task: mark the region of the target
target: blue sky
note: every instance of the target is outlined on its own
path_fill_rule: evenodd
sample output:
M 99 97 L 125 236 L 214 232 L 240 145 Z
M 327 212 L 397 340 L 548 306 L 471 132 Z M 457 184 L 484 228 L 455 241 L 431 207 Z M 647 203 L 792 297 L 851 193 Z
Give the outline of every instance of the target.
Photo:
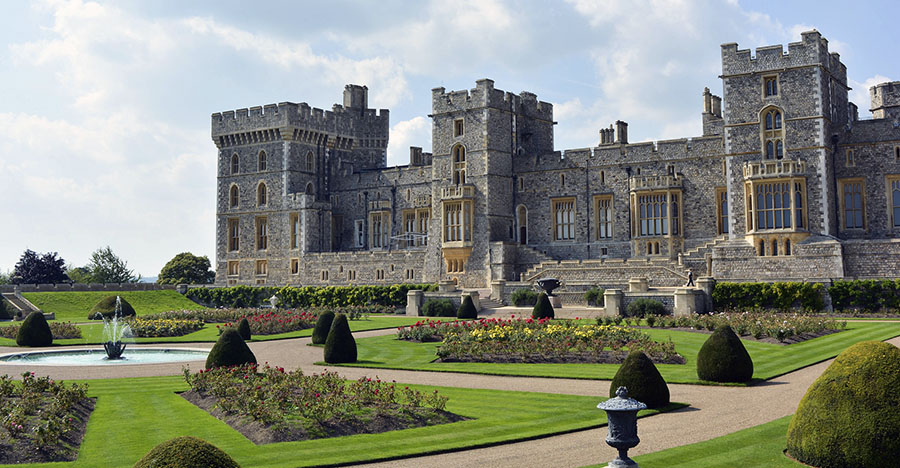
M 868 85 L 900 78 L 896 33 L 900 7 L 896 2 L 757 1 L 751 2 L 573 0 L 554 2 L 503 0 L 444 1 L 256 1 L 137 1 L 96 2 L 56 1 L 5 2 L 0 27 L 0 197 L 4 201 L 0 242 L 0 271 L 10 271 L 24 250 L 56 251 L 72 265 L 84 266 L 93 250 L 109 245 L 139 273 L 154 277 L 167 260 L 185 250 L 214 259 L 215 171 L 216 150 L 209 137 L 209 115 L 214 112 L 285 101 L 300 102 L 327 109 L 340 100 L 344 83 L 367 84 L 370 106 L 392 110 L 388 165 L 405 164 L 410 144 L 430 149 L 430 89 L 468 89 L 483 76 L 493 79 L 497 88 L 518 93 L 525 89 L 554 104 L 557 149 L 588 147 L 599 142 L 598 130 L 619 119 L 628 121 L 631 142 L 700 135 L 701 92 L 705 86 L 721 95 L 719 44 L 733 42 L 746 49 L 798 41 L 800 32 L 816 27 L 848 67 L 852 98 L 868 118 Z

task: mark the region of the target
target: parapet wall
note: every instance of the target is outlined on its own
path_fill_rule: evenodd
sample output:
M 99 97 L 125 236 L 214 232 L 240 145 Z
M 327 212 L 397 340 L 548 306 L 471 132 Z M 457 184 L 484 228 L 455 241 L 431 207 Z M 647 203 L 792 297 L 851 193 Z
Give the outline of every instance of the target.
M 361 131 L 377 131 L 376 135 L 369 133 L 367 137 L 378 138 L 387 137 L 389 126 L 389 111 L 385 109 L 350 109 L 336 103 L 330 112 L 317 108 L 312 108 L 306 103 L 283 102 L 276 104 L 271 104 L 216 113 L 211 116 L 213 137 L 243 131 L 293 126 L 325 132 L 334 132 L 344 134 L 354 134 Z
M 490 107 L 508 111 L 512 110 L 531 118 L 542 120 L 553 121 L 553 107 L 550 103 L 538 100 L 535 94 L 525 91 L 517 95 L 513 93 L 495 89 L 493 80 L 487 79 L 481 79 L 476 82 L 476 87 L 469 90 L 461 90 L 448 92 L 442 87 L 432 89 L 432 109 L 434 114 L 444 113 L 479 107 Z
M 176 285 L 151 283 L 113 283 L 105 284 L 93 283 L 89 284 L 81 283 L 59 283 L 57 284 L 40 284 L 0 285 L 0 292 L 5 293 L 17 290 L 24 293 L 31 292 L 55 292 L 78 291 L 138 291 L 161 290 L 176 290 Z M 203 285 L 191 286 L 192 287 L 203 287 Z
M 750 49 L 738 49 L 737 43 L 729 43 L 721 45 L 723 76 L 746 74 L 796 67 L 814 65 L 822 65 L 841 83 L 846 85 L 846 67 L 840 60 L 839 54 L 828 52 L 828 41 L 817 31 L 813 30 L 801 33 L 801 42 L 788 43 L 788 52 L 785 53 L 782 45 L 760 47 L 755 50 L 755 56 L 751 55 Z

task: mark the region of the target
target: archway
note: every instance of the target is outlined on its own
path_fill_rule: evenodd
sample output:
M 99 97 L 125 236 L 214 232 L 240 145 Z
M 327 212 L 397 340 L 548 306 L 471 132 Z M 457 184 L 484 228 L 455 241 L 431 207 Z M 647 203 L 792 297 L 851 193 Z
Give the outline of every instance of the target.
M 518 231 L 518 240 L 520 244 L 527 244 L 527 210 L 524 205 L 520 205 L 517 210 L 517 214 L 516 215 L 517 219 Z

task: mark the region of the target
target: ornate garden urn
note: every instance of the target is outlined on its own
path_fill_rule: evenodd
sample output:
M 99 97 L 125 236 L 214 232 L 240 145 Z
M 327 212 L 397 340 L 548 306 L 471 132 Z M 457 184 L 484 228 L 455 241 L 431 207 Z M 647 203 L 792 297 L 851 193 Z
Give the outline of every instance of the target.
M 637 412 L 647 408 L 647 405 L 628 397 L 627 387 L 621 386 L 616 391 L 616 397 L 598 404 L 598 408 L 606 411 L 608 420 L 608 435 L 605 440 L 607 444 L 618 450 L 618 457 L 608 464 L 608 468 L 638 468 L 638 464 L 627 456 L 628 449 L 636 446 L 640 441 L 637 435 Z
M 543 289 L 546 293 L 548 297 L 552 297 L 555 295 L 551 292 L 555 289 L 561 286 L 561 282 L 555 278 L 543 278 L 537 281 L 538 286 Z

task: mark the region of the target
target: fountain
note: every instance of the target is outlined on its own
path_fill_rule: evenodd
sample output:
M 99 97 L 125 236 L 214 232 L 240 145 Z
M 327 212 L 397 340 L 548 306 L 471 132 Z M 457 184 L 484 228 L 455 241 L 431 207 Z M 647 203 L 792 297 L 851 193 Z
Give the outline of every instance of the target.
M 126 347 L 126 343 L 122 339 L 131 337 L 131 331 L 128 324 L 120 324 L 119 319 L 121 316 L 121 299 L 117 295 L 115 308 L 112 320 L 104 319 L 104 324 L 103 335 L 104 341 L 103 346 L 109 360 L 119 359 L 124 359 L 122 355 Z

